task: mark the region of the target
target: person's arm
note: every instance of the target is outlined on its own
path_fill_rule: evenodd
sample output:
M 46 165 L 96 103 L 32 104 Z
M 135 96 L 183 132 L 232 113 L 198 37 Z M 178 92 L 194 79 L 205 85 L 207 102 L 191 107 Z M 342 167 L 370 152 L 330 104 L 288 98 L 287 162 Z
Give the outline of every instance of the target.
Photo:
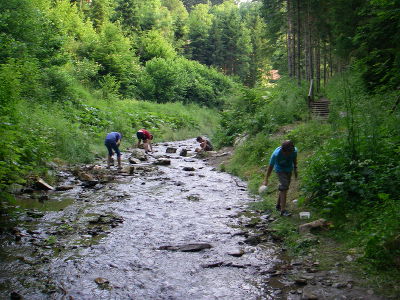
M 119 146 L 121 142 L 121 136 L 118 132 L 116 135 L 116 142 L 117 146 Z
M 293 162 L 294 170 L 294 175 L 296 179 L 298 178 L 297 163 L 297 157 L 296 157 Z
M 265 180 L 263 182 L 264 185 L 268 185 L 268 181 L 271 174 L 274 168 L 276 160 L 276 158 L 275 151 L 271 156 L 270 158 L 268 170 L 267 169 Z
M 273 169 L 273 165 L 269 165 L 265 178 L 263 182 L 263 185 L 268 185 L 269 178 L 271 174 Z

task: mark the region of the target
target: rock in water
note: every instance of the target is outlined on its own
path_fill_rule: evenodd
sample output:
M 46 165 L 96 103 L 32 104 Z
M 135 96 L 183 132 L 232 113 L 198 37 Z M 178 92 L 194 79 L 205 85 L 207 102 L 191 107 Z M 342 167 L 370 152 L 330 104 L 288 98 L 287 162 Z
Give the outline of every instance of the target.
M 176 153 L 177 149 L 178 148 L 169 147 L 166 149 L 166 153 Z
M 212 248 L 213 247 L 209 244 L 205 243 L 193 243 L 191 244 L 180 245 L 174 246 L 162 246 L 157 249 L 160 250 L 179 251 L 186 252 L 195 252 L 203 250 Z
M 180 156 L 186 157 L 188 152 L 188 150 L 186 149 L 182 149 L 180 152 Z
M 152 163 L 155 165 L 160 165 L 164 166 L 172 164 L 170 163 L 172 162 L 168 159 L 159 159 L 156 161 Z

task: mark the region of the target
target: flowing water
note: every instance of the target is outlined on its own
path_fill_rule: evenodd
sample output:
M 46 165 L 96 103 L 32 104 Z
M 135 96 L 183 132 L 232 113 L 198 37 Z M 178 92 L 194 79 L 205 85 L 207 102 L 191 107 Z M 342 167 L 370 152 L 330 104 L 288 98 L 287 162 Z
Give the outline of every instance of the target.
M 105 170 L 104 162 L 95 168 L 114 175 L 113 180 L 92 186 L 84 185 L 67 171 L 59 173 L 61 183 L 75 186 L 72 190 L 38 194 L 25 194 L 9 205 L 18 208 L 14 215 L 2 215 L 0 266 L 0 299 L 21 296 L 25 299 L 227 299 L 275 299 L 274 289 L 268 286 L 265 274 L 278 262 L 276 247 L 273 243 L 248 243 L 248 226 L 252 219 L 251 213 L 247 211 L 247 204 L 256 200 L 247 192 L 245 183 L 226 173 L 220 172 L 190 152 L 186 158 L 179 155 L 181 149 L 194 149 L 197 144 L 192 140 L 167 143 L 154 146 L 156 152 L 149 156 L 147 161 L 135 166 L 134 174 L 118 173 L 115 169 Z M 161 158 L 170 160 L 170 165 L 154 165 Z M 123 162 L 127 167 L 130 151 L 123 153 Z M 177 148 L 177 153 L 166 153 L 167 146 Z M 202 248 L 194 250 L 193 245 Z

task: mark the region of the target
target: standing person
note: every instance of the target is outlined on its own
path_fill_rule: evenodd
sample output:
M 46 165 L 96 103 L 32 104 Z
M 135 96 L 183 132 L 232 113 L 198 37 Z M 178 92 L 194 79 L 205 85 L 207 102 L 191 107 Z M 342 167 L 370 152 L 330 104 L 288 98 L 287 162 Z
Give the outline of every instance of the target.
M 268 186 L 268 181 L 273 169 L 275 170 L 279 179 L 279 194 L 277 202 L 276 209 L 281 211 L 281 216 L 288 216 L 292 215 L 286 210 L 286 204 L 287 194 L 289 187 L 291 179 L 293 169 L 296 180 L 298 175 L 297 170 L 297 149 L 294 144 L 291 140 L 287 140 L 282 143 L 282 145 L 275 149 L 271 156 L 268 169 L 263 184 Z
M 205 151 L 212 151 L 213 149 L 213 147 L 210 141 L 200 136 L 199 135 L 196 139 L 196 141 L 200 143 L 200 148 L 198 148 L 195 150 L 196 152 Z
M 151 140 L 153 140 L 153 135 L 148 131 L 144 129 L 140 129 L 137 133 L 138 142 L 137 147 L 139 147 L 141 143 L 142 140 L 143 142 L 144 148 L 146 153 L 150 152 L 154 152 L 153 151 L 151 143 Z
M 105 147 L 106 145 L 108 151 L 108 155 L 107 168 L 109 168 L 113 163 L 113 158 L 114 150 L 117 156 L 118 165 L 118 169 L 122 169 L 121 162 L 121 153 L 119 149 L 119 146 L 121 142 L 122 136 L 119 132 L 112 132 L 107 134 L 105 141 Z

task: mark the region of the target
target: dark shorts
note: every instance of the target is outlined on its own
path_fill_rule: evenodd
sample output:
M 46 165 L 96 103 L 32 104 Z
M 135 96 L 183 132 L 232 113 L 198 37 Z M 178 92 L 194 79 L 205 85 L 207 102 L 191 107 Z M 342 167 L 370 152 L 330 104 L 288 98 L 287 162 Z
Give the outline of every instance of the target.
M 118 145 L 117 146 L 116 142 L 112 141 L 107 141 L 106 139 L 105 144 L 106 148 L 107 146 L 109 156 L 112 156 L 113 154 L 113 149 L 119 158 L 121 155 Z
M 289 187 L 291 179 L 292 172 L 277 172 L 277 173 L 279 180 L 279 185 L 278 187 L 279 191 L 285 191 L 289 189 Z
M 138 140 L 143 140 L 144 143 L 145 141 L 146 143 L 147 139 L 146 135 L 142 132 L 137 132 L 137 136 Z
M 206 144 L 205 148 L 203 149 L 206 151 L 212 151 L 213 149 L 213 148 L 210 144 Z

